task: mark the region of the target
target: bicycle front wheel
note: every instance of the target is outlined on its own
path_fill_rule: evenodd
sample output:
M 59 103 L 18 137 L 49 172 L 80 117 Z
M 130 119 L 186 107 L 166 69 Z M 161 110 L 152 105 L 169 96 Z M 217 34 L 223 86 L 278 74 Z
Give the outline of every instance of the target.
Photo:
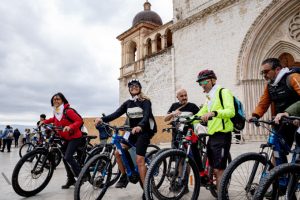
M 31 143 L 26 143 L 22 145 L 19 150 L 19 155 L 21 159 L 25 154 L 26 154 L 30 152 L 34 149 L 34 145 Z
M 22 157 L 18 162 L 15 167 L 13 171 L 12 178 L 12 186 L 16 193 L 22 196 L 27 197 L 32 196 L 38 193 L 44 189 L 48 184 L 52 177 L 54 169 L 54 163 L 50 159 L 47 151 L 37 149 L 37 150 L 32 151 Z
M 257 200 L 270 199 L 281 199 L 296 200 L 300 199 L 300 165 L 298 164 L 293 164 L 289 163 L 287 164 L 283 164 L 278 166 L 271 170 L 269 174 L 265 177 L 262 180 L 260 186 L 257 190 L 255 194 L 253 199 Z
M 260 180 L 264 175 L 267 162 L 266 158 L 262 155 L 258 153 L 250 152 L 251 153 L 246 153 L 239 156 L 232 161 L 225 170 L 223 174 L 222 178 L 220 182 L 220 188 L 218 192 L 218 199 L 222 200 L 226 200 L 231 199 L 229 200 L 238 199 L 236 200 L 245 199 L 252 199 L 256 189 L 258 188 Z
M 195 200 L 198 198 L 200 190 L 200 180 L 199 171 L 195 162 L 191 157 L 187 157 L 186 153 L 180 150 L 176 149 L 171 149 L 162 152 L 152 161 L 146 175 L 145 182 L 144 190 L 146 198 L 149 199 L 171 200 L 184 199 L 182 200 L 189 199 Z
M 74 195 L 74 199 L 77 200 L 98 200 L 102 199 L 105 194 L 107 189 L 110 185 L 110 180 L 112 172 L 112 167 L 110 159 L 105 155 L 98 154 L 100 155 L 96 155 L 87 162 L 81 171 L 75 186 Z

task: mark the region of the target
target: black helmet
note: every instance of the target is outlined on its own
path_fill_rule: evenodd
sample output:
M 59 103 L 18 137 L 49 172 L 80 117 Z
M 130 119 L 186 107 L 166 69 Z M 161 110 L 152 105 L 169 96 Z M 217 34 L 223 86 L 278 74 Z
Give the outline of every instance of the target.
M 141 89 L 142 87 L 140 81 L 137 79 L 133 79 L 128 82 L 128 87 L 130 87 L 130 86 L 135 84 L 139 86 Z
M 199 82 L 206 79 L 217 79 L 217 78 L 213 70 L 204 70 L 200 71 L 197 77 L 196 83 L 197 82 Z

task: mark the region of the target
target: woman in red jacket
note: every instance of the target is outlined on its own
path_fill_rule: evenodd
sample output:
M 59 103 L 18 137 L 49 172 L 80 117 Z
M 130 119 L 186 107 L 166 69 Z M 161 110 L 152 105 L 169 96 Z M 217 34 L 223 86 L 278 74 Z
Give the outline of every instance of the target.
M 54 125 L 59 127 L 63 127 L 63 131 L 57 131 L 61 138 L 65 140 L 63 144 L 62 150 L 64 153 L 64 157 L 63 161 L 67 172 L 68 179 L 66 184 L 62 186 L 62 189 L 68 189 L 72 185 L 74 185 L 76 181 L 74 175 L 77 177 L 79 174 L 81 169 L 80 166 L 74 158 L 73 156 L 79 145 L 81 145 L 82 139 L 81 141 L 82 133 L 80 127 L 82 126 L 83 122 L 82 118 L 72 109 L 71 109 L 69 104 L 65 96 L 61 93 L 56 93 L 51 99 L 51 103 L 53 110 L 54 115 L 52 118 L 44 120 L 42 123 L 47 124 L 53 123 Z

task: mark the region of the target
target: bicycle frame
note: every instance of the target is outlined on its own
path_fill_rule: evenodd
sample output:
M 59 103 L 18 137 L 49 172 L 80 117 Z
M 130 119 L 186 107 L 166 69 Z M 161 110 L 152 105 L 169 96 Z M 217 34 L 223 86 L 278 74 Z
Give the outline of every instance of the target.
M 127 160 L 132 158 L 131 157 L 129 158 L 126 157 L 126 150 L 122 147 L 121 143 L 127 144 L 129 148 L 136 147 L 132 144 L 122 136 L 119 135 L 119 129 L 117 128 L 115 128 L 115 131 L 113 135 L 112 136 L 112 140 L 111 144 L 115 145 L 117 150 L 121 156 L 121 158 L 125 168 L 127 176 L 130 177 L 134 174 L 138 173 L 138 169 L 137 166 L 135 166 L 133 167 L 136 169 L 132 170 L 129 163 L 131 161 Z

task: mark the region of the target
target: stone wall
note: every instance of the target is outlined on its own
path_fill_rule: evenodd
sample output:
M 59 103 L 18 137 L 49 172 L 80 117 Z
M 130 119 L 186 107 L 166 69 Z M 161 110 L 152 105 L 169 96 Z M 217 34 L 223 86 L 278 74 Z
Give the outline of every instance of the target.
M 157 125 L 157 129 L 158 131 L 152 139 L 151 142 L 153 144 L 166 143 L 171 141 L 171 133 L 164 132 L 163 134 L 162 129 L 167 127 L 170 126 L 166 124 L 163 119 L 163 116 L 157 116 L 159 117 L 155 117 L 155 118 Z M 89 133 L 89 135 L 94 135 L 99 136 L 99 134 L 94 125 L 94 119 L 96 118 L 84 118 L 84 124 L 87 128 Z M 125 117 L 121 117 L 111 122 L 112 125 L 114 125 L 118 126 L 123 125 L 125 121 Z M 91 142 L 93 143 L 99 143 L 99 139 L 96 139 Z
M 201 11 L 218 2 L 222 0 L 184 0 L 186 1 L 180 0 L 173 0 L 173 17 L 175 20 L 175 22 L 179 20 L 185 19 L 185 18 L 189 17 L 194 14 Z
M 215 71 L 218 77 L 218 84 L 220 84 L 224 87 L 231 89 L 236 96 L 243 101 L 244 99 L 242 88 L 241 86 L 237 84 L 236 67 L 240 49 L 244 38 L 248 30 L 256 18 L 271 1 L 272 0 L 260 1 L 246 1 L 244 0 L 219 10 L 216 7 L 216 12 L 208 15 L 202 18 L 195 18 L 193 23 L 193 18 L 190 19 L 188 26 L 183 24 L 179 27 L 175 24 L 175 30 L 173 34 L 174 41 L 175 61 L 175 69 L 176 89 L 181 87 L 188 88 L 189 97 L 191 102 L 198 104 L 200 104 L 205 101 L 205 96 L 202 92 L 202 89 L 195 83 L 196 77 L 199 71 L 207 68 L 212 69 Z M 245 111 L 248 113 L 251 111 Z
M 156 116 L 164 116 L 171 105 L 175 100 L 174 92 L 172 84 L 173 77 L 172 68 L 172 47 L 162 50 L 161 52 L 154 54 L 150 57 L 146 58 L 144 62 L 145 69 L 143 73 L 136 74 L 135 78 L 139 79 L 143 87 L 142 89 L 146 96 L 150 97 L 152 104 L 153 114 Z M 127 83 L 122 83 L 120 80 L 120 104 L 130 97 L 128 90 Z

